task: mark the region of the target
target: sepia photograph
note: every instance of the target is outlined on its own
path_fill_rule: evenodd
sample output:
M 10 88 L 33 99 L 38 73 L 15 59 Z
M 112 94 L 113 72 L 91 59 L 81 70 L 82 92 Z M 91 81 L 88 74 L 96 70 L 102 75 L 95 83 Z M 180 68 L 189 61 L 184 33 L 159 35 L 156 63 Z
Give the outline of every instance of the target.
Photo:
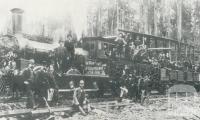
M 200 0 L 0 0 L 0 120 L 200 120 Z

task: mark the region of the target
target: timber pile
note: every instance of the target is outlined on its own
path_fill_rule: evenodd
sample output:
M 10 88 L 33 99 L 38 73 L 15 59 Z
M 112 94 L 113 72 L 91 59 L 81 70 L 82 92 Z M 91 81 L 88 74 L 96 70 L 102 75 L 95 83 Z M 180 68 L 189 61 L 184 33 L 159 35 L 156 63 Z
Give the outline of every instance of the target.
M 26 107 L 25 104 L 21 103 L 0 103 L 0 112 L 11 110 L 22 109 L 24 109 Z

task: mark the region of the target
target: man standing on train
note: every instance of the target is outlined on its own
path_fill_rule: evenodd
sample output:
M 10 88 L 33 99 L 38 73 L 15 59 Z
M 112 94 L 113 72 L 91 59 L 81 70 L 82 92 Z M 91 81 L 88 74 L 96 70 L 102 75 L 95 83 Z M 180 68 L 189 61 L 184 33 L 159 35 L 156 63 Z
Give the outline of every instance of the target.
M 71 32 L 67 35 L 67 40 L 65 40 L 64 45 L 64 46 L 68 52 L 69 55 L 68 55 L 70 59 L 69 58 L 70 62 L 69 60 L 70 63 L 67 64 L 67 67 L 70 67 L 73 63 L 73 62 L 75 55 L 75 41 L 73 39 Z
M 122 58 L 124 55 L 124 46 L 127 44 L 124 38 L 124 37 L 123 33 L 119 33 L 119 37 L 115 40 L 118 44 L 117 46 L 117 50 L 118 52 L 119 58 Z
M 75 109 L 76 110 L 80 111 L 85 117 L 86 114 L 86 110 L 89 111 L 90 111 L 89 108 L 88 100 L 87 100 L 84 88 L 84 81 L 82 80 L 80 80 L 79 85 L 79 87 L 75 89 L 73 96 L 73 102 Z
M 55 59 L 54 57 L 55 61 L 55 70 L 62 73 L 65 72 L 65 64 L 68 58 L 67 54 L 68 52 L 64 46 L 64 42 L 61 38 L 59 41 L 59 45 L 61 45 L 59 47 L 55 49 Z

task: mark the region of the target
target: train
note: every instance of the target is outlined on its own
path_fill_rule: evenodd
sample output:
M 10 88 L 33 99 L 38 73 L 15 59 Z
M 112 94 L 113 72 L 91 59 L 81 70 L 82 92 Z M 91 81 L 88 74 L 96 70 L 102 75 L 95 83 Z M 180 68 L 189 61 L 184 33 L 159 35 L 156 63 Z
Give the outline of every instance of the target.
M 123 30 L 119 30 L 119 33 L 123 36 L 119 36 L 95 37 L 83 37 L 81 41 L 82 44 L 78 46 L 80 48 L 75 48 L 75 50 L 81 50 L 86 51 L 87 55 L 76 54 L 73 60 L 73 66 L 68 66 L 67 71 L 63 73 L 56 76 L 56 80 L 59 87 L 59 92 L 62 94 L 66 94 L 72 91 L 70 84 L 72 80 L 76 88 L 78 87 L 78 83 L 81 79 L 85 80 L 85 88 L 88 93 L 91 93 L 91 96 L 98 97 L 106 96 L 108 94 L 112 94 L 113 85 L 123 72 L 124 66 L 127 66 L 137 71 L 137 75 L 147 74 L 150 75 L 151 82 L 151 86 L 152 90 L 156 90 L 160 93 L 164 93 L 167 87 L 182 83 L 193 85 L 199 92 L 200 80 L 200 74 L 192 69 L 174 69 L 173 67 L 169 68 L 165 66 L 160 67 L 156 67 L 150 63 L 145 60 L 151 56 L 151 58 L 158 58 L 160 53 L 167 57 L 169 63 L 178 65 L 179 61 L 184 61 L 183 57 L 191 64 L 197 63 L 198 56 L 196 47 L 192 45 L 167 38 L 150 35 L 131 31 Z M 20 58 L 17 58 L 18 69 L 22 69 L 28 66 L 29 59 L 35 58 L 36 64 L 46 65 L 52 63 L 52 58 L 51 54 L 55 46 L 51 49 L 45 50 L 30 49 L 26 48 L 19 50 L 18 54 L 20 55 Z M 134 53 L 129 51 L 126 49 L 131 46 L 135 49 Z M 119 42 L 119 39 L 123 39 L 127 43 L 123 45 Z M 20 39 L 20 38 L 13 36 L 10 38 Z M 115 77 L 116 73 L 118 78 Z M 120 50 L 122 52 L 119 54 Z M 129 53 L 127 55 L 127 50 Z

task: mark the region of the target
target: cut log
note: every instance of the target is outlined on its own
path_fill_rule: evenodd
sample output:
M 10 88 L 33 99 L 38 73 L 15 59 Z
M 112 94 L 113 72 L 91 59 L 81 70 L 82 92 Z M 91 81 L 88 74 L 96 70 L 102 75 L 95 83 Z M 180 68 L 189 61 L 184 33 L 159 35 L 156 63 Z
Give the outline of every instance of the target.
M 0 117 L 9 116 L 19 115 L 31 113 L 32 110 L 30 109 L 22 109 L 20 110 L 12 110 L 0 112 Z
M 68 106 L 66 107 L 52 108 L 51 107 L 51 112 L 57 112 L 68 111 L 72 111 L 73 109 L 73 108 Z M 32 115 L 37 114 L 42 114 L 50 112 L 49 111 L 49 109 L 47 108 L 45 109 L 40 109 L 32 111 L 31 112 Z

